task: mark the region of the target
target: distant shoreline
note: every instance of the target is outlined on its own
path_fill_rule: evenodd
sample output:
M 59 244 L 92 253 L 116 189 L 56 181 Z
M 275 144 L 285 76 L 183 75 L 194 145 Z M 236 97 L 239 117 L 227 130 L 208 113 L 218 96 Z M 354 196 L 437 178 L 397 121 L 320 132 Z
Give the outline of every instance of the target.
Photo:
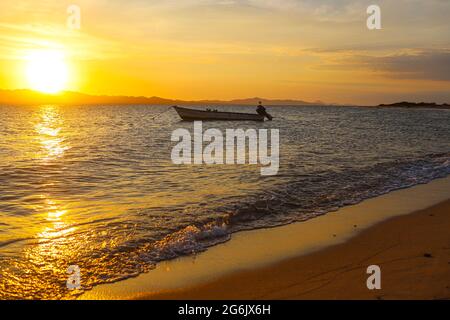
M 376 106 L 328 103 L 321 101 L 309 102 L 301 100 L 285 99 L 267 99 L 258 97 L 228 100 L 190 100 L 169 99 L 153 96 L 154 97 L 134 96 L 122 96 L 92 95 L 68 91 L 57 94 L 46 94 L 26 89 L 20 90 L 0 90 L 0 105 L 8 106 L 33 106 L 53 104 L 67 106 L 76 106 L 121 105 L 143 105 L 166 106 L 180 105 L 186 106 L 256 106 L 260 102 L 265 105 L 272 107 L 305 106 L 325 106 L 385 108 L 390 107 L 444 109 L 450 109 L 450 105 L 446 103 L 442 104 L 422 102 L 418 103 L 412 102 L 398 102 L 390 104 L 380 104 Z
M 380 107 L 389 107 L 410 108 L 424 108 L 443 109 L 450 109 L 450 105 L 446 103 L 442 104 L 432 103 L 420 102 L 422 103 L 404 102 L 396 102 L 398 103 L 386 104 L 381 104 L 377 106 Z

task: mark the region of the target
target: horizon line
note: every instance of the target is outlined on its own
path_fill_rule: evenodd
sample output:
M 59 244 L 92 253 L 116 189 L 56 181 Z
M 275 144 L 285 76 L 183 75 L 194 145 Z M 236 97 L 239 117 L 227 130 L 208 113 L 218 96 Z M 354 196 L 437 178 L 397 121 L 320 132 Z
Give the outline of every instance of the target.
M 325 102 L 320 100 L 312 101 L 306 101 L 301 99 L 291 98 L 266 98 L 257 96 L 253 97 L 226 99 L 200 99 L 188 100 L 177 98 L 167 98 L 155 95 L 150 96 L 142 95 L 108 94 L 95 94 L 78 91 L 68 90 L 63 90 L 57 93 L 47 93 L 27 88 L 7 89 L 0 88 L 0 92 L 24 92 L 50 98 L 64 98 L 64 95 L 71 94 L 76 94 L 87 97 L 96 98 L 108 98 L 112 99 L 116 98 L 127 99 L 160 99 L 170 104 L 175 103 L 185 104 L 194 103 L 208 103 L 215 104 L 219 103 L 230 104 L 235 104 L 238 102 L 248 103 L 259 100 L 267 104 L 279 102 L 283 104 L 271 104 L 274 106 L 281 106 L 285 104 L 296 103 L 297 106 L 303 105 L 316 106 L 359 106 L 363 107 L 368 106 L 382 106 L 400 104 L 421 104 L 443 106 L 448 106 L 450 103 L 442 103 L 419 101 L 421 102 L 404 100 L 387 103 L 386 102 L 370 105 L 363 105 L 352 103 L 339 103 Z M 121 103 L 117 102 L 116 104 L 120 105 L 133 104 L 131 103 Z M 79 103 L 81 104 L 92 105 L 98 103 Z M 0 105 L 2 102 L 0 98 Z

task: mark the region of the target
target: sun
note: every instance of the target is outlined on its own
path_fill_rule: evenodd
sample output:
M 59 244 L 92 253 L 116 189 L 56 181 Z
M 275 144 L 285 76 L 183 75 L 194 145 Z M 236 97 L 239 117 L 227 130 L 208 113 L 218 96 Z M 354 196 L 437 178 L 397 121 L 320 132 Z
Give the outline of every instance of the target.
M 45 93 L 55 94 L 65 89 L 68 79 L 68 68 L 63 51 L 57 50 L 35 50 L 30 52 L 26 59 L 27 60 L 26 71 L 26 78 L 31 89 Z

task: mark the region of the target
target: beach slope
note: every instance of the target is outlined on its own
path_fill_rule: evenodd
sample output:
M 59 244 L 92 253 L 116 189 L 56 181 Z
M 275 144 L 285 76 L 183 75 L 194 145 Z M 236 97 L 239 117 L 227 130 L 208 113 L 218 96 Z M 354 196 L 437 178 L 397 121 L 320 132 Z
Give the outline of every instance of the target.
M 265 267 L 233 273 L 208 283 L 178 290 L 140 295 L 139 299 L 450 299 L 450 201 L 448 200 L 430 208 L 408 215 L 396 217 L 369 228 L 347 242 L 307 255 L 294 258 Z M 381 290 L 368 290 L 366 284 L 368 276 L 367 267 L 375 264 L 381 267 Z

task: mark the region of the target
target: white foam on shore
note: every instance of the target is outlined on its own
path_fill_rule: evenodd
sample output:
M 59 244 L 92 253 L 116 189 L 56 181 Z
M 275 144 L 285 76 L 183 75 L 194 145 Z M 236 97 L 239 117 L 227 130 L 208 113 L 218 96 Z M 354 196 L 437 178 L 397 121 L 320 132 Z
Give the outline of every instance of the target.
M 450 198 L 450 177 L 435 180 L 428 184 L 392 192 L 379 197 L 366 200 L 358 204 L 345 207 L 335 212 L 306 221 L 269 229 L 245 231 L 233 234 L 230 241 L 210 248 L 205 252 L 192 256 L 183 257 L 158 263 L 155 269 L 138 277 L 111 284 L 100 285 L 82 295 L 79 299 L 123 299 L 132 298 L 144 293 L 151 293 L 175 289 L 210 281 L 223 275 L 241 270 L 247 270 L 278 262 L 289 258 L 306 254 L 334 244 L 342 243 L 362 231 L 376 224 L 392 217 L 403 215 L 426 208 Z

